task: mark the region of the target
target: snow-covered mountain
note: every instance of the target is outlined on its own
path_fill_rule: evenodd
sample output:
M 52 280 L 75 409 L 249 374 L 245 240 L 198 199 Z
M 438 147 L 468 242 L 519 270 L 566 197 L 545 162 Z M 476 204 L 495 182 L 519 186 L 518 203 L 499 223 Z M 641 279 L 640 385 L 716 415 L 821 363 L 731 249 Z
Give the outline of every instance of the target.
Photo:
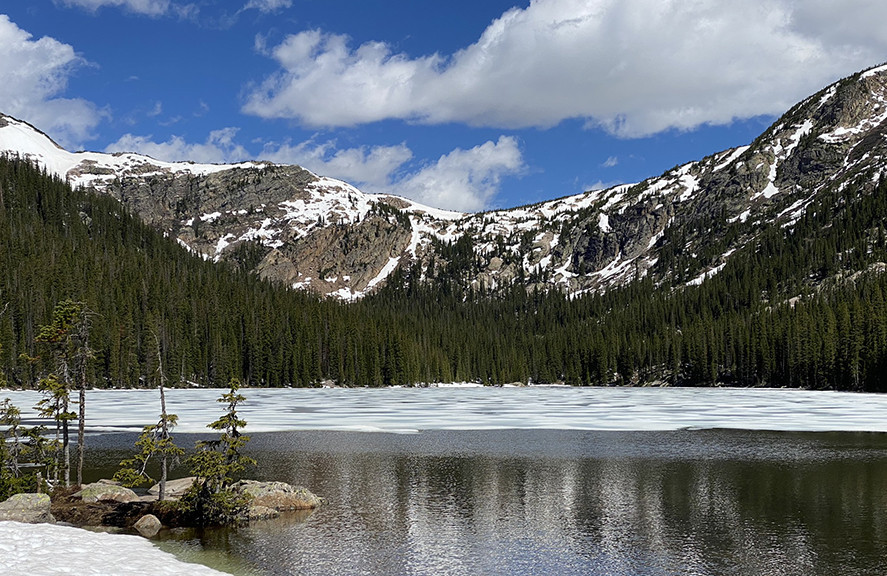
M 512 209 L 473 214 L 442 211 L 394 196 L 365 194 L 346 183 L 314 174 L 299 167 L 250 162 L 231 166 L 162 162 L 137 154 L 68 153 L 27 123 L 0 115 L 0 150 L 30 158 L 77 186 L 87 186 L 113 196 L 190 249 L 212 259 L 233 258 L 282 283 L 348 299 L 362 296 L 383 283 L 398 266 L 413 266 L 425 279 L 445 274 L 477 289 L 495 290 L 517 282 L 546 289 L 557 288 L 571 294 L 603 289 L 649 274 L 681 284 L 700 283 L 722 269 L 729 256 L 755 238 L 763 226 L 774 222 L 791 227 L 820 192 L 836 188 L 858 193 L 875 184 L 884 171 L 887 152 L 887 65 L 848 77 L 795 106 L 750 145 L 713 154 L 637 184 L 619 186 Z

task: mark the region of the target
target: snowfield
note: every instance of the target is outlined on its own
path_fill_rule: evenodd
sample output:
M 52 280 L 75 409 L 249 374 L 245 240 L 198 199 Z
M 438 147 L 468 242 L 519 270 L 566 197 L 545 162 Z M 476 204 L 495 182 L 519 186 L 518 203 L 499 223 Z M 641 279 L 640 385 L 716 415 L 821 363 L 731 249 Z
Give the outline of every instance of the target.
M 67 526 L 43 524 L 24 524 L 16 522 L 0 522 L 0 571 L 5 576 L 41 576 L 64 575 L 89 576 L 215 576 L 226 574 L 204 566 L 182 562 L 171 555 L 156 548 L 147 540 L 139 536 L 99 533 Z

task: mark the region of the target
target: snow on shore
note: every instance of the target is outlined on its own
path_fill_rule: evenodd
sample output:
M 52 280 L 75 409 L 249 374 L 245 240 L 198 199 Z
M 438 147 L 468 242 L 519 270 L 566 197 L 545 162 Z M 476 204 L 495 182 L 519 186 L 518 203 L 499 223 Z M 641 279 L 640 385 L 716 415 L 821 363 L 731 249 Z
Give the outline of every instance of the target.
M 90 576 L 218 576 L 224 573 L 199 565 L 182 562 L 171 555 L 156 548 L 147 540 L 138 536 L 90 532 L 83 529 L 58 525 L 40 524 L 24 524 L 16 522 L 0 522 L 0 572 L 5 576 L 42 576 L 65 575 Z

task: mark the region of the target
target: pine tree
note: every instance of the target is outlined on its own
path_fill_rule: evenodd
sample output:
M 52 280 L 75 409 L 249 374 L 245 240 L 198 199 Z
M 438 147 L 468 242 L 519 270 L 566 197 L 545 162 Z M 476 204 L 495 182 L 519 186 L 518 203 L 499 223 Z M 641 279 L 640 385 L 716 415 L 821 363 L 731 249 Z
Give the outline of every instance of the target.
M 242 434 L 241 430 L 248 424 L 237 415 L 237 406 L 247 399 L 238 392 L 240 384 L 238 379 L 232 378 L 229 383 L 229 390 L 216 401 L 226 404 L 226 410 L 220 418 L 207 426 L 221 433 L 217 440 L 199 441 L 196 446 L 197 450 L 188 460 L 192 473 L 196 478 L 191 490 L 182 500 L 183 507 L 194 516 L 196 522 L 201 524 L 226 523 L 233 521 L 241 512 L 248 503 L 227 490 L 236 476 L 256 463 L 253 459 L 244 455 L 242 450 L 251 437 Z
M 82 472 L 85 448 L 85 394 L 88 383 L 88 363 L 94 356 L 89 344 L 89 314 L 84 304 L 67 299 L 61 302 L 54 308 L 52 324 L 40 326 L 35 341 L 47 345 L 52 354 L 55 368 L 55 378 L 46 382 L 46 387 L 50 395 L 56 396 L 63 401 L 64 406 L 53 415 L 62 419 L 62 440 L 65 460 L 64 469 L 66 486 L 70 485 L 69 421 L 73 418 L 68 411 L 69 392 L 76 387 L 79 391 L 78 450 L 77 484 L 82 484 Z M 60 386 L 64 388 L 64 394 L 54 389 Z

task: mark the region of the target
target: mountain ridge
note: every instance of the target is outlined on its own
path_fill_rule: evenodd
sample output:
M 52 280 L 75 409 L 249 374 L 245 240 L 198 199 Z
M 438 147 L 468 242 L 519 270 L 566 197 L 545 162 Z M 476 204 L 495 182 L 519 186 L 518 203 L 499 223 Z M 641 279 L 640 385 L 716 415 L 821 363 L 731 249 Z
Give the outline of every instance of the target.
M 749 145 L 729 149 L 679 166 L 641 182 L 567 196 L 527 206 L 469 214 L 434 209 L 397 196 L 366 194 L 342 181 L 319 176 L 299 167 L 257 162 L 223 165 L 163 162 L 133 154 L 69 153 L 27 123 L 0 115 L 0 149 L 32 159 L 75 185 L 90 187 L 117 198 L 148 222 L 207 259 L 237 258 L 239 245 L 251 248 L 251 268 L 263 278 L 347 300 L 361 297 L 383 286 L 396 269 L 417 268 L 425 281 L 456 273 L 463 288 L 486 292 L 501 291 L 515 284 L 574 295 L 605 290 L 651 274 L 656 283 L 696 285 L 717 274 L 736 251 L 754 240 L 766 224 L 775 221 L 790 227 L 822 191 L 830 187 L 873 186 L 883 172 L 887 155 L 887 66 L 878 66 L 842 79 L 795 105 Z

